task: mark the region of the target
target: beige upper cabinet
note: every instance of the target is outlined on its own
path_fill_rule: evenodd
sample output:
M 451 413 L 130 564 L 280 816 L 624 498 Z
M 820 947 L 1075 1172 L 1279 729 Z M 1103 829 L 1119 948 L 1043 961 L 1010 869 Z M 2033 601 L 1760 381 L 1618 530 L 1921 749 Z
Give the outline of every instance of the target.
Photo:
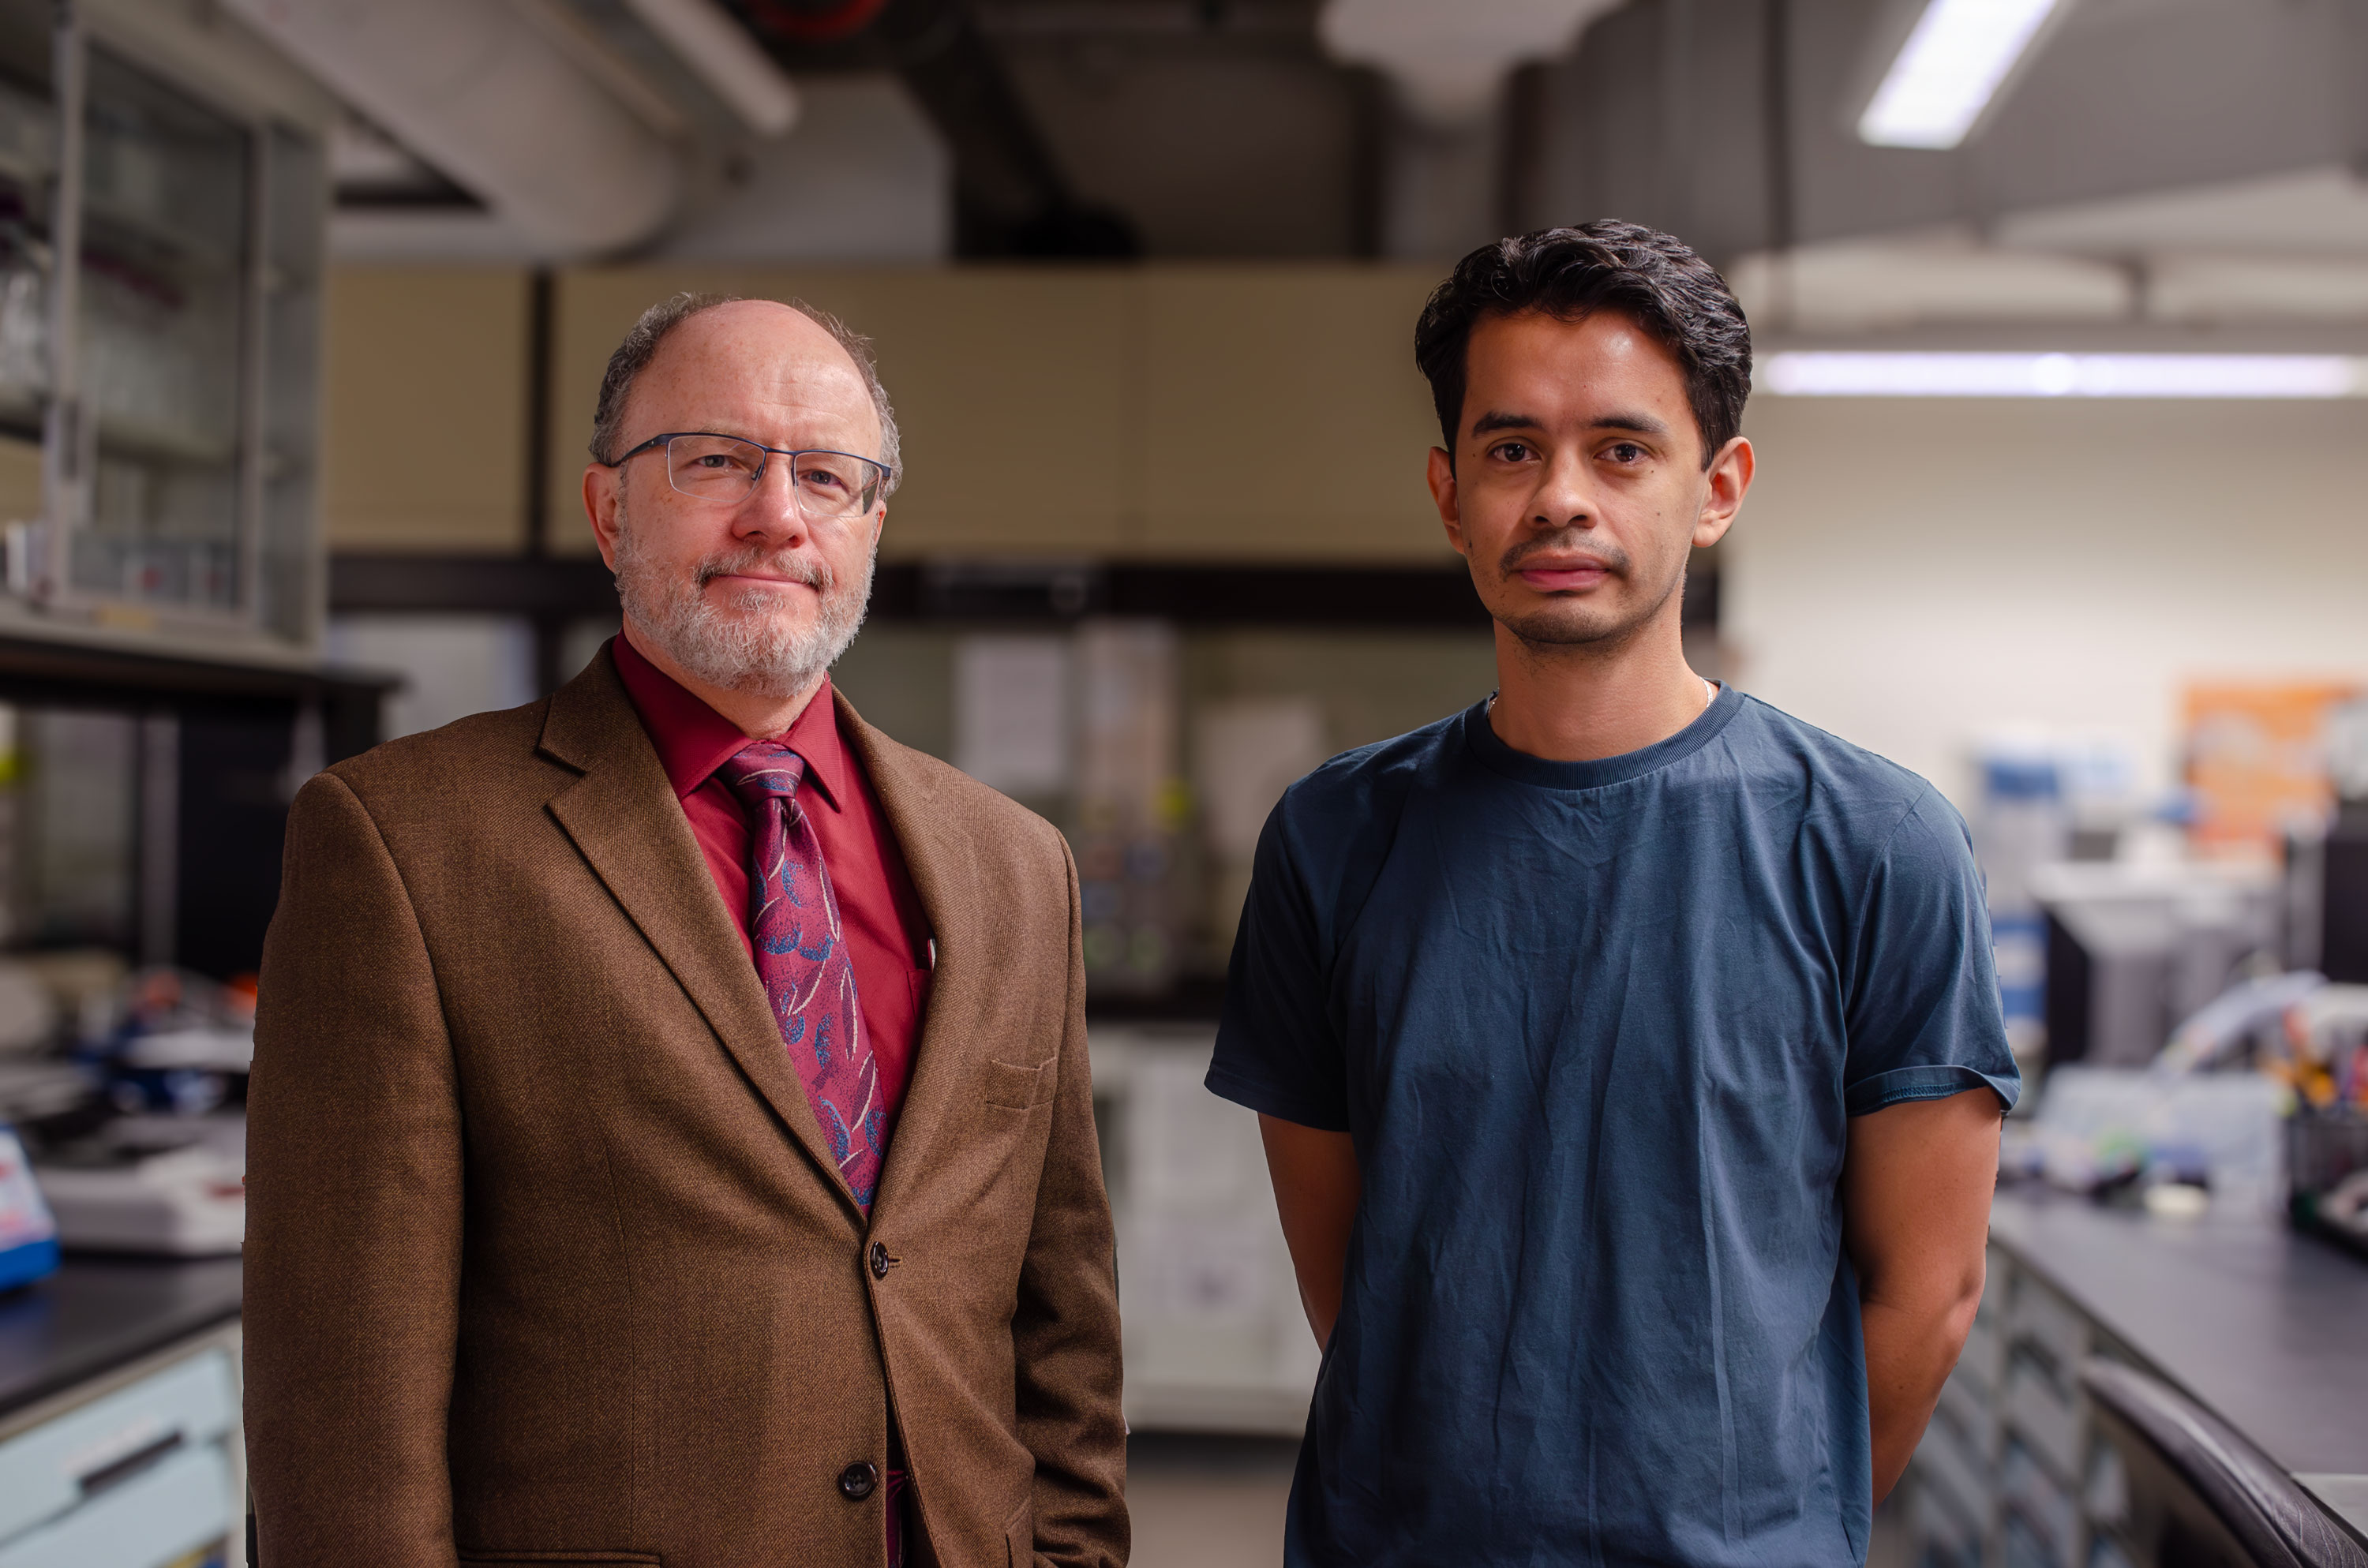
M 1149 269 L 1144 273 L 1144 449 L 1138 552 L 1154 557 L 1418 561 L 1440 557 L 1448 548 L 1424 482 L 1426 453 L 1438 439 L 1426 385 L 1412 362 L 1413 325 L 1435 278 L 1429 269 L 1312 266 Z
M 516 553 L 526 548 L 526 474 L 532 455 L 528 429 L 529 278 L 516 268 L 343 267 L 331 270 L 328 287 L 322 506 L 328 544 L 340 551 Z

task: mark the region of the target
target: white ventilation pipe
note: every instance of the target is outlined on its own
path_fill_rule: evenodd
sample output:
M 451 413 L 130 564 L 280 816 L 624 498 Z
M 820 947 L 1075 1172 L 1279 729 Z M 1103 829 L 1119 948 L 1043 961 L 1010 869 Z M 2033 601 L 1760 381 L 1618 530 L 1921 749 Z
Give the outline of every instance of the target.
M 1326 0 L 1317 28 L 1327 51 L 1344 62 L 1374 66 L 1390 75 L 1417 116 L 1443 128 L 1467 125 L 1486 115 L 1507 74 L 1519 63 L 1562 55 L 1593 17 L 1618 6 L 1619 0 Z
M 630 9 L 671 49 L 683 64 L 732 109 L 750 130 L 769 139 L 784 135 L 795 125 L 801 108 L 794 85 L 737 21 L 712 0 L 626 0 Z
M 679 187 L 679 169 L 670 150 L 511 5 L 493 0 L 224 0 L 224 4 L 347 101 L 552 256 L 595 255 L 628 246 L 654 233 L 672 211 Z

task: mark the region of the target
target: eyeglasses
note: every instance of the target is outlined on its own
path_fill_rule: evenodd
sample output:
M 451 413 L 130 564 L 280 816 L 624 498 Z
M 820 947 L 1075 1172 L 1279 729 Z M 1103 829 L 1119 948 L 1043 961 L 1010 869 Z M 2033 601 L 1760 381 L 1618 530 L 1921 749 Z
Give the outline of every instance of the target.
M 802 517 L 810 522 L 842 520 L 867 515 L 876 505 L 892 472 L 887 466 L 866 458 L 835 451 L 775 449 L 741 438 L 707 432 L 657 434 L 605 465 L 617 468 L 643 452 L 661 449 L 666 455 L 669 483 L 677 493 L 700 501 L 736 505 L 752 495 L 763 480 L 772 455 L 790 459 L 792 497 Z

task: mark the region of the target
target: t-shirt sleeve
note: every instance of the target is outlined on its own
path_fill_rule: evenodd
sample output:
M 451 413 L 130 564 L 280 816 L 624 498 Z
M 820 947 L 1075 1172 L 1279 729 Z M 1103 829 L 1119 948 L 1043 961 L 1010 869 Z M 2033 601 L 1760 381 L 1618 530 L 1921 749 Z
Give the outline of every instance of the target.
M 1861 908 L 1856 960 L 1846 1017 L 1849 1042 L 1843 1076 L 1847 1114 L 1860 1117 L 1905 1101 L 1944 1097 L 1987 1085 L 2009 1109 L 2020 1094 L 2020 1075 L 2007 1040 L 1982 884 L 1964 822 L 1938 793 L 1928 789 L 1895 831 L 1870 879 Z
M 1220 1096 L 1279 1119 L 1321 1131 L 1349 1131 L 1345 1060 L 1326 1006 L 1327 954 L 1318 918 L 1316 897 L 1289 844 L 1286 801 L 1270 814 L 1260 838 L 1231 961 L 1225 1000 L 1207 1087 Z

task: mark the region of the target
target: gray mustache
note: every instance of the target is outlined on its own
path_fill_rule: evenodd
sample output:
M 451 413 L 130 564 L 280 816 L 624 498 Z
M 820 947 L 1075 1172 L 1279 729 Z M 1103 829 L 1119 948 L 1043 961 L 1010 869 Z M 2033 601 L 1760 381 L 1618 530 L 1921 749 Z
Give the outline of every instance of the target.
M 827 565 L 799 555 L 772 559 L 758 552 L 735 556 L 708 559 L 698 568 L 697 584 L 701 588 L 719 576 L 744 574 L 760 567 L 827 594 L 835 585 L 835 576 Z

